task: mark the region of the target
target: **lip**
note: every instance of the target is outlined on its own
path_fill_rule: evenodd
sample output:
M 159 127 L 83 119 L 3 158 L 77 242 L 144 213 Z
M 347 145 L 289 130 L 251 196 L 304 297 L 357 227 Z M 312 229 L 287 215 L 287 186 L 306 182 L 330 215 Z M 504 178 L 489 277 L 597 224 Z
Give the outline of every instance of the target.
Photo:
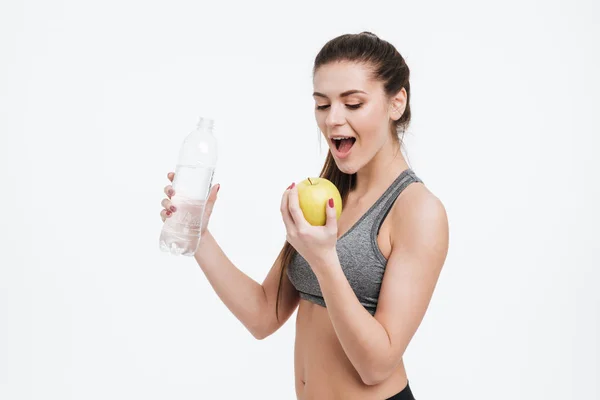
M 332 153 L 336 158 L 340 159 L 344 159 L 348 157 L 351 153 L 353 149 L 356 144 L 356 139 L 355 141 L 351 148 L 345 153 L 341 153 L 337 148 L 335 144 L 332 139 L 330 140 L 331 144 L 331 149 Z

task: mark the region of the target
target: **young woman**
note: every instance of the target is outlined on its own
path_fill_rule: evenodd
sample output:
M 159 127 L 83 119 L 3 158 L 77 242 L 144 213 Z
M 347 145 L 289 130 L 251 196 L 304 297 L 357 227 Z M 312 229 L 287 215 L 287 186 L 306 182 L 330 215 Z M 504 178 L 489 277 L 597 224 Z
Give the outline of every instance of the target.
M 296 392 L 298 399 L 337 399 L 352 400 L 413 399 L 403 360 L 403 355 L 427 309 L 447 254 L 449 233 L 445 207 L 409 167 L 401 152 L 402 137 L 411 119 L 409 71 L 404 59 L 392 45 L 369 32 L 339 36 L 328 42 L 318 54 L 314 62 L 313 79 L 316 121 L 330 148 L 321 175 L 334 183 L 342 195 L 343 210 L 337 221 L 333 200 L 329 200 L 326 226 L 310 226 L 299 208 L 297 188 L 294 183 L 283 192 L 280 209 L 287 233 L 286 242 L 262 284 L 257 283 L 234 266 L 206 228 L 218 193 L 219 185 L 213 186 L 207 203 L 202 231 L 203 238 L 195 254 L 195 258 L 221 300 L 257 339 L 264 339 L 281 327 L 297 308 L 295 355 Z M 168 184 L 161 214 L 163 221 L 173 215 L 170 199 L 174 192 Z M 172 181 L 175 174 L 169 173 L 168 178 Z

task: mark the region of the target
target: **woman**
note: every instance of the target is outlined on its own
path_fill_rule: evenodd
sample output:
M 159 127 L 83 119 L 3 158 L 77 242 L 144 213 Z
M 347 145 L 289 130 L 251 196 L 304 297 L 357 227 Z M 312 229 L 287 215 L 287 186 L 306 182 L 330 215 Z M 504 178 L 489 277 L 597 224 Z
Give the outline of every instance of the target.
M 403 361 L 403 354 L 424 316 L 446 257 L 448 245 L 448 223 L 444 207 L 409 167 L 401 152 L 401 137 L 410 121 L 410 98 L 409 69 L 402 57 L 392 45 L 368 32 L 340 36 L 328 42 L 315 58 L 313 78 L 316 121 L 330 148 L 321 175 L 334 183 L 342 196 L 343 210 L 337 221 L 333 200 L 328 201 L 326 226 L 310 226 L 299 209 L 297 188 L 294 183 L 283 192 L 280 209 L 287 233 L 287 241 L 261 285 L 233 266 L 206 227 L 217 196 L 219 185 L 213 186 L 207 203 L 202 231 L 203 238 L 195 254 L 195 258 L 221 300 L 257 339 L 264 339 L 279 329 L 297 308 L 295 357 L 296 394 L 299 399 L 374 399 L 413 399 Z M 172 217 L 170 198 L 175 192 L 170 184 L 164 189 L 169 198 L 162 200 L 161 219 Z M 172 182 L 174 174 L 169 172 L 168 177 Z

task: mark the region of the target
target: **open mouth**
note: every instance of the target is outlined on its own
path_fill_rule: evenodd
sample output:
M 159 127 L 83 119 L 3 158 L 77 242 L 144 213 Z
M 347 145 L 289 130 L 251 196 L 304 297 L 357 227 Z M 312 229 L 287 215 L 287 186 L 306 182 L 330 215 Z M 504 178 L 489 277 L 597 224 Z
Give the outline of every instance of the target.
M 344 154 L 345 154 L 351 149 L 354 144 L 357 138 L 351 137 L 348 138 L 332 138 L 331 140 L 332 142 L 335 146 L 339 153 Z

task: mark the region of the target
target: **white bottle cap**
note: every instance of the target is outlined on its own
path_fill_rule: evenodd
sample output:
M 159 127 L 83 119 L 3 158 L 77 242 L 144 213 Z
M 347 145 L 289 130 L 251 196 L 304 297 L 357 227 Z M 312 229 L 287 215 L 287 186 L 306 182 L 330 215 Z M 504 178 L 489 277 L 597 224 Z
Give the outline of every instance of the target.
M 209 117 L 203 116 L 201 116 L 197 124 L 197 128 L 200 129 L 206 129 L 210 131 L 210 132 L 214 134 L 214 119 Z

